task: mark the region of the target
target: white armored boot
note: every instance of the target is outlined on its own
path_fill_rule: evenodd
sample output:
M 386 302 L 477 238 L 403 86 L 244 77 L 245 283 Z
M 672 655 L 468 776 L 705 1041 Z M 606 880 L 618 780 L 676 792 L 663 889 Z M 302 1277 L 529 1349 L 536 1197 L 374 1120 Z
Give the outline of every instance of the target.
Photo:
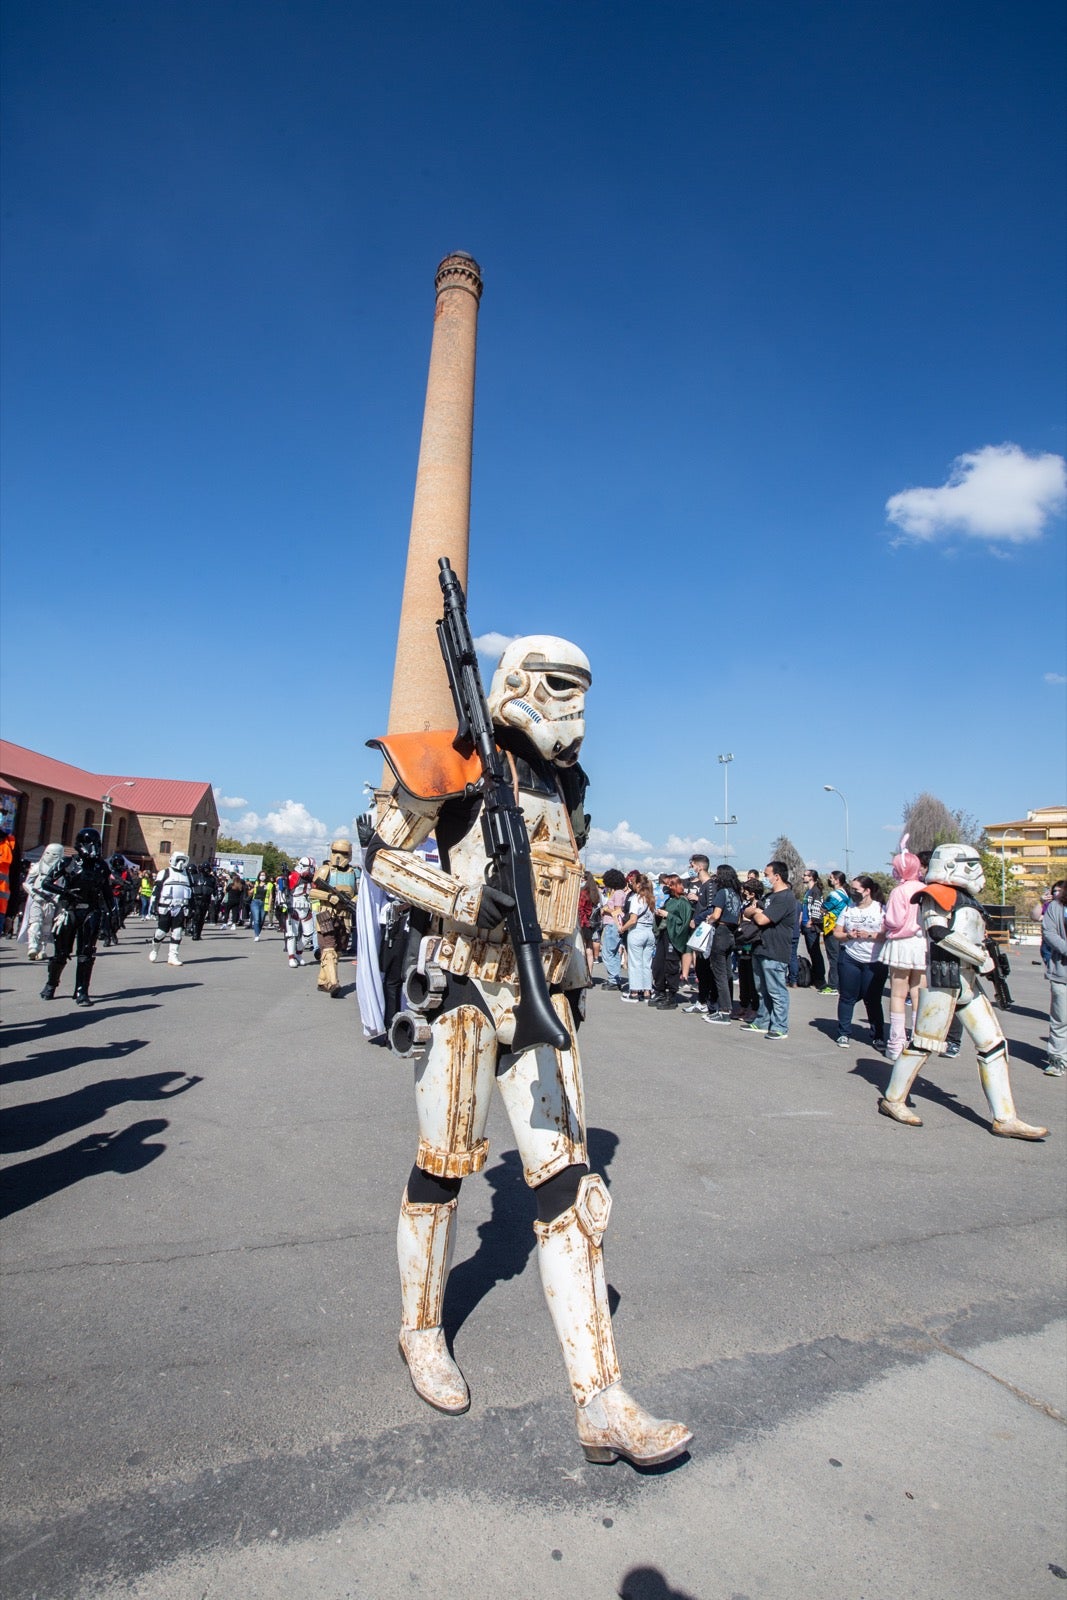
M 1045 1127 L 1026 1124 L 1019 1118 L 1015 1109 L 1009 1079 L 1007 1048 L 1001 1043 L 986 1058 L 979 1054 L 979 1067 L 982 1086 L 993 1117 L 992 1130 L 998 1136 L 1034 1141 L 1046 1138 L 1049 1130 Z
M 453 1249 L 457 1198 L 445 1204 L 412 1204 L 404 1191 L 397 1236 L 402 1302 L 402 1324 L 398 1342 L 415 1390 L 428 1404 L 448 1414 L 461 1414 L 470 1408 L 470 1395 L 465 1380 L 448 1351 L 442 1325 L 443 1302 Z
M 601 1242 L 610 1212 L 611 1199 L 600 1175 L 588 1174 L 582 1178 L 574 1205 L 548 1224 L 535 1221 L 540 1274 L 546 1299 L 559 1340 L 576 1405 L 578 1438 L 588 1461 L 610 1464 L 621 1455 L 639 1467 L 660 1464 L 684 1453 L 693 1435 L 684 1424 L 651 1417 L 622 1387 L 612 1328 Z
M 926 1052 L 914 1049 L 914 1045 L 904 1051 L 894 1063 L 889 1085 L 884 1096 L 878 1099 L 878 1112 L 905 1125 L 922 1127 L 922 1119 L 906 1105 L 906 1101 L 919 1070 L 929 1058 Z
M 158 960 L 159 946 L 162 941 L 153 938 L 149 954 L 149 961 L 153 963 Z
M 180 957 L 178 943 L 172 942 L 169 948 L 167 961 L 169 965 L 181 967 L 183 963 Z

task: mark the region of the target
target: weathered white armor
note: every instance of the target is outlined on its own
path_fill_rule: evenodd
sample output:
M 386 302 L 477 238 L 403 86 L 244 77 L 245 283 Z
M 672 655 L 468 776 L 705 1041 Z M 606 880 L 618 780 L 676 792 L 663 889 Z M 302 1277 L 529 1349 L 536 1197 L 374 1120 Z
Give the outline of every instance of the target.
M 32 865 L 26 879 L 27 899 L 19 939 L 25 939 L 28 946 L 28 958 L 33 961 L 44 959 L 44 946 L 52 937 L 56 908 L 55 896 L 43 889 L 43 879 L 64 857 L 64 848 L 60 843 L 46 846 L 40 859 Z
M 468 1387 L 445 1342 L 441 1319 L 453 1235 L 458 1181 L 484 1168 L 488 1153 L 486 1125 L 494 1083 L 499 1089 L 528 1182 L 539 1194 L 536 1230 L 542 1282 L 576 1404 L 579 1439 L 589 1460 L 610 1461 L 622 1455 L 644 1466 L 682 1454 L 692 1435 L 684 1425 L 652 1418 L 621 1388 L 601 1246 L 611 1204 L 601 1177 L 588 1173 L 582 1081 L 575 1016 L 566 992 L 589 983 L 576 920 L 583 873 L 568 804 L 555 769 L 575 766 L 584 730 L 584 693 L 591 679 L 585 655 L 566 642 L 539 636 L 510 645 L 493 681 L 490 705 L 497 728 L 522 728 L 532 747 L 530 760 L 512 758 L 512 773 L 530 844 L 531 872 L 551 1007 L 568 1038 L 561 1050 L 545 1044 L 512 1051 L 519 992 L 515 955 L 504 924 L 478 926 L 485 890 L 494 886 L 476 795 L 477 772 L 456 772 L 448 736 L 428 733 L 421 785 L 397 765 L 388 740 L 381 743 L 397 777 L 390 794 L 379 799 L 375 841 L 365 860 L 369 878 L 431 919 L 405 992 L 422 1013 L 401 1012 L 391 1032 L 413 1054 L 419 1139 L 413 1176 L 442 1203 L 422 1203 L 405 1192 L 397 1235 L 403 1298 L 400 1346 L 418 1394 L 444 1412 L 464 1412 L 470 1404 Z M 433 833 L 446 865 L 436 866 L 413 852 Z M 458 813 L 442 814 L 447 800 L 459 807 Z
M 192 889 L 188 869 L 188 859 L 183 853 L 176 853 L 170 865 L 156 875 L 156 896 L 157 922 L 149 954 L 150 961 L 156 962 L 163 942 L 169 942 L 167 964 L 181 967 L 180 946 L 184 932 L 185 920 L 192 901 Z
M 992 959 L 984 948 L 985 920 L 980 908 L 971 896 L 982 891 L 985 881 L 977 851 L 967 845 L 944 845 L 934 852 L 927 875 L 928 892 L 923 895 L 921 919 L 929 943 L 930 985 L 921 991 L 911 1041 L 894 1065 L 890 1082 L 877 1107 L 881 1113 L 900 1123 L 920 1127 L 921 1119 L 906 1102 L 919 1071 L 928 1069 L 930 1057 L 944 1053 L 950 1025 L 957 1011 L 977 1050 L 981 1084 L 992 1115 L 992 1132 L 1001 1136 L 1035 1141 L 1047 1137 L 1048 1128 L 1026 1124 L 1017 1116 L 1011 1091 L 1007 1046 L 1000 1024 L 978 981 L 979 972 L 992 970 Z

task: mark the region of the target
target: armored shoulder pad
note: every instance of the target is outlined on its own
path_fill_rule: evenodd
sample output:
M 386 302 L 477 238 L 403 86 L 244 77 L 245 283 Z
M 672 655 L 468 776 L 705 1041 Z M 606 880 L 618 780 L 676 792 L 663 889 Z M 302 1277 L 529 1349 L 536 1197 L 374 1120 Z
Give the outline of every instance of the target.
M 455 732 L 447 730 L 433 730 L 421 733 L 392 734 L 367 741 L 368 747 L 379 749 L 401 787 L 418 800 L 446 799 L 461 795 L 482 777 L 481 763 L 476 755 L 464 758 L 454 747 Z

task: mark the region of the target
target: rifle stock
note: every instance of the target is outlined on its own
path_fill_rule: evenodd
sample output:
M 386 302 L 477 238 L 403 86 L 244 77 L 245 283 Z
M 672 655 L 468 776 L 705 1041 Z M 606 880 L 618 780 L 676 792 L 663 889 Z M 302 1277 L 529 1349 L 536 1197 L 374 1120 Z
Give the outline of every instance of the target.
M 552 1007 L 541 958 L 542 935 L 534 901 L 529 840 L 522 811 L 513 794 L 504 759 L 498 749 L 467 617 L 465 596 L 447 558 L 439 558 L 439 579 L 444 601 L 444 614 L 436 628 L 457 715 L 456 747 L 466 754 L 477 753 L 482 768 L 483 832 L 487 854 L 493 865 L 493 885 L 508 894 L 515 903 L 504 920 L 515 955 L 519 992 L 512 1049 L 519 1051 L 543 1044 L 562 1051 L 570 1047 L 570 1036 Z

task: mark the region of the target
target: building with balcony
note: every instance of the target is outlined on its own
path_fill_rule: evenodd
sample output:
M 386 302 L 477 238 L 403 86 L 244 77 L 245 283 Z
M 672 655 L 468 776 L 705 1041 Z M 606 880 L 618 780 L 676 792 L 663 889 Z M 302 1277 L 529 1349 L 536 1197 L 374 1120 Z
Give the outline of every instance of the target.
M 14 800 L 16 838 L 23 853 L 34 857 L 46 843 L 58 842 L 70 848 L 79 829 L 95 825 L 102 833 L 105 855 L 121 852 L 142 865 L 164 866 L 173 852 L 184 851 L 194 861 L 213 861 L 219 832 L 219 819 L 211 785 L 205 782 L 93 773 L 0 739 L 0 792 Z
M 985 831 L 990 849 L 1005 862 L 1008 874 L 1024 887 L 1040 888 L 1067 876 L 1067 805 L 1028 810 L 1025 820 L 985 824 Z

